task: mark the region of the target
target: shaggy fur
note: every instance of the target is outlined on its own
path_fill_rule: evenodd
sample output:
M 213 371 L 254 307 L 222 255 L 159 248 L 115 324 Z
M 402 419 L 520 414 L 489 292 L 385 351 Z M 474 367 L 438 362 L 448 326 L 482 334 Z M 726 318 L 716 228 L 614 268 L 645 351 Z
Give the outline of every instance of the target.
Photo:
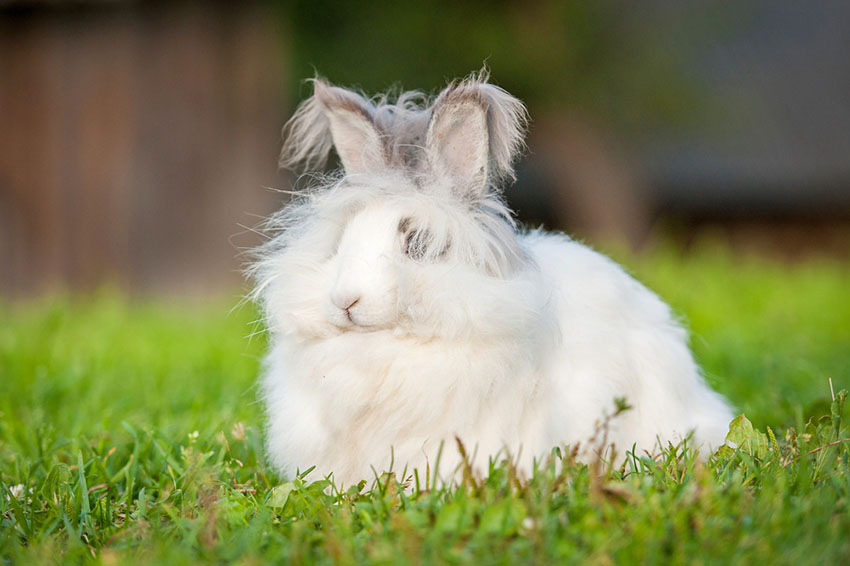
M 477 470 L 485 470 L 489 457 L 511 455 L 525 472 L 554 446 L 565 444 L 587 446 L 597 424 L 615 411 L 614 398 L 623 397 L 634 407 L 611 421 L 607 439 L 619 449 L 651 450 L 693 434 L 692 446 L 721 445 L 732 413 L 724 400 L 706 386 L 687 346 L 687 336 L 660 299 L 607 258 L 561 234 L 519 231 L 500 195 L 499 184 L 514 177 L 513 163 L 522 147 L 526 116 L 523 104 L 480 74 L 449 85 L 431 102 L 419 93 L 402 93 L 393 104 L 385 96 L 373 100 L 315 79 L 315 94 L 301 105 L 289 123 L 281 163 L 291 168 L 319 166 L 334 146 L 344 167 L 336 176 L 300 194 L 270 222 L 278 235 L 261 249 L 253 274 L 272 340 L 263 382 L 269 420 L 267 442 L 269 458 L 285 476 L 315 465 L 318 472 L 348 485 L 389 468 L 433 468 L 442 443 L 441 478 L 451 479 L 460 461 L 454 437 L 462 438 Z

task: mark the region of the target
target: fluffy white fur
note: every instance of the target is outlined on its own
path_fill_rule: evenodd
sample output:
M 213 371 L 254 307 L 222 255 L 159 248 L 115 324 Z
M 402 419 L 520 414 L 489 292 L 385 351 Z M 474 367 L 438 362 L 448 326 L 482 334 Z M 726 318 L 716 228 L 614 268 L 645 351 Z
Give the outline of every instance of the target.
M 253 273 L 272 339 L 263 382 L 268 415 L 267 447 L 270 459 L 285 476 L 313 466 L 347 485 L 394 466 L 395 470 L 434 467 L 442 442 L 441 477 L 450 479 L 460 461 L 454 437 L 462 439 L 480 471 L 494 455 L 511 455 L 527 473 L 535 460 L 562 444 L 587 446 L 596 426 L 615 410 L 614 398 L 623 397 L 634 407 L 611 421 L 608 440 L 620 450 L 652 450 L 693 433 L 691 446 L 719 446 L 732 416 L 725 400 L 706 386 L 688 348 L 687 336 L 664 302 L 605 257 L 561 234 L 518 230 L 498 191 L 500 182 L 512 178 L 526 117 L 523 104 L 487 80 L 484 72 L 448 86 L 432 103 L 418 93 L 402 93 L 394 104 L 384 97 L 372 100 L 316 79 L 314 96 L 302 104 L 288 125 L 282 164 L 316 166 L 335 147 L 344 168 L 333 178 L 301 194 L 271 220 L 279 234 L 262 249 Z

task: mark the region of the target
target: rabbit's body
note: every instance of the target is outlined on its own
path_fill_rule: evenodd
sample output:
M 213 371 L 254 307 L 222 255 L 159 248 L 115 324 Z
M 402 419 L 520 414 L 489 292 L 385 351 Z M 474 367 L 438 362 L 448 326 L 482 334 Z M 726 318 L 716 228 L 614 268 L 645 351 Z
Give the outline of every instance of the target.
M 448 88 L 430 108 L 414 108 L 403 137 L 377 119 L 379 111 L 357 95 L 318 83 L 313 103 L 322 108 L 347 175 L 289 205 L 277 220 L 283 232 L 267 246 L 255 272 L 272 337 L 264 382 L 269 420 L 268 447 L 271 461 L 287 475 L 313 466 L 347 485 L 389 469 L 434 468 L 441 445 L 440 473 L 448 479 L 461 460 L 454 437 L 463 440 L 476 468 L 483 471 L 489 458 L 499 454 L 515 457 L 524 471 L 556 445 L 586 445 L 601 422 L 615 411 L 615 398 L 624 397 L 633 408 L 610 421 L 607 440 L 620 449 L 651 450 L 694 432 L 694 445 L 720 445 L 731 414 L 724 400 L 705 385 L 687 347 L 687 337 L 663 302 L 607 258 L 561 235 L 518 231 L 494 188 L 498 178 L 511 175 L 510 164 L 517 147 L 522 106 L 503 91 L 474 79 Z M 296 122 L 291 129 L 300 145 L 310 138 L 304 123 Z M 397 140 L 419 144 L 412 150 L 394 151 Z M 305 157 L 303 146 L 288 149 Z

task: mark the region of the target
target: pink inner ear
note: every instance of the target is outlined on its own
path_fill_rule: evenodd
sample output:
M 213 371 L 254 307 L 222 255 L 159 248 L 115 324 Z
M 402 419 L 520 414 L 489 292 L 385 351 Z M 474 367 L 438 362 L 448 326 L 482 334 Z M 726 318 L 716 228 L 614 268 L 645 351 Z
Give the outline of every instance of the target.
M 366 117 L 365 113 L 345 108 L 336 108 L 328 111 L 328 115 L 331 125 L 331 136 L 334 141 L 334 145 L 344 168 L 348 174 L 373 172 L 386 166 L 384 159 L 384 153 L 380 134 L 371 120 Z
M 328 109 L 328 117 L 330 121 L 331 133 L 335 147 L 345 170 L 349 174 L 355 174 L 373 172 L 386 167 L 381 136 L 374 124 L 364 111 L 360 111 L 343 107 Z
M 342 88 L 331 86 L 318 80 L 315 84 L 315 96 L 321 103 L 329 123 L 332 141 L 347 174 L 352 174 L 372 172 L 387 167 L 385 152 L 380 128 L 376 124 L 373 117 L 374 107 L 370 102 L 357 94 Z
M 486 190 L 489 143 L 485 108 L 471 100 L 458 103 L 447 103 L 436 110 L 432 122 L 427 143 L 430 161 L 437 175 L 445 178 L 461 196 L 478 197 Z

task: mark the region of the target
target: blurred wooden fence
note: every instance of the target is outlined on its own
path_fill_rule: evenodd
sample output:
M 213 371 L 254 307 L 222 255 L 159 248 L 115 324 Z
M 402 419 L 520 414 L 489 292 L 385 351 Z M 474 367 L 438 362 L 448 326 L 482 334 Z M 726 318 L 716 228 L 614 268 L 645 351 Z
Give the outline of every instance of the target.
M 275 168 L 286 104 L 282 99 L 284 70 L 283 45 L 274 19 L 255 3 L 213 4 L 177 3 L 116 6 L 106 3 L 85 8 L 0 9 L 0 295 L 24 296 L 57 289 L 88 289 L 110 281 L 137 292 L 214 292 L 240 284 L 238 249 L 257 241 L 239 225 L 253 226 L 278 204 L 279 196 L 263 187 L 282 185 Z

